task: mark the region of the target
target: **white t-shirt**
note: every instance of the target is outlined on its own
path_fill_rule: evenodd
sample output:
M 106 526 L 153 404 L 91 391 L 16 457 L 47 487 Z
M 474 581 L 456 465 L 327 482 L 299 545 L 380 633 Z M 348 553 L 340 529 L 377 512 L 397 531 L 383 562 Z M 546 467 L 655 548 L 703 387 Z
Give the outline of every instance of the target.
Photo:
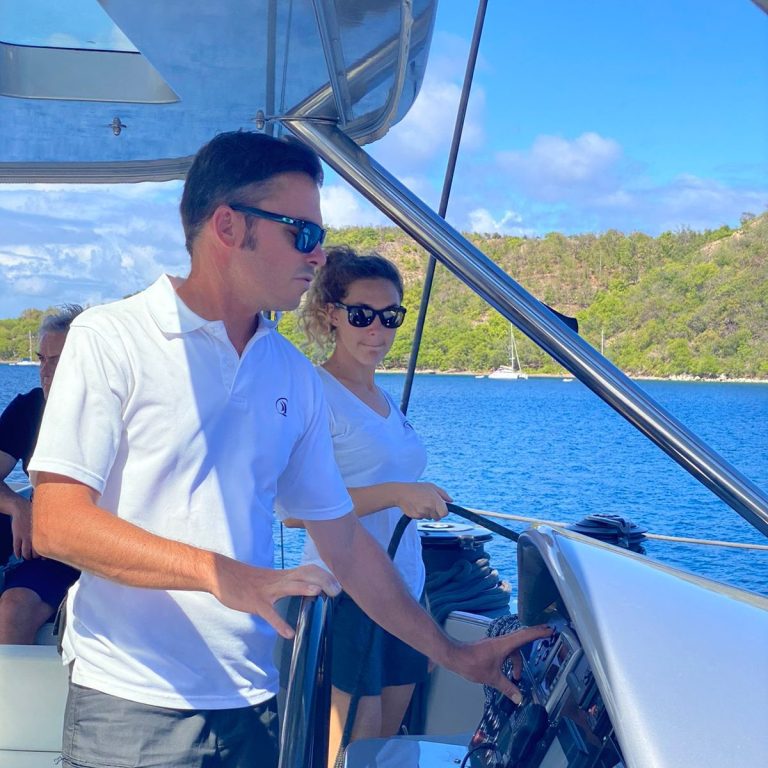
M 72 324 L 47 404 L 45 417 L 30 468 L 34 472 L 54 472 L 77 480 L 100 492 L 99 506 L 158 535 L 217 552 L 260 567 L 273 567 L 272 515 L 276 497 L 290 516 L 307 519 L 335 518 L 351 511 L 351 502 L 334 463 L 322 387 L 311 364 L 263 318 L 240 358 L 220 321 L 208 321 L 193 313 L 178 296 L 166 275 L 147 290 L 129 299 L 86 311 Z M 130 588 L 85 572 L 69 594 L 64 662 L 75 660 L 72 681 L 116 696 L 152 705 L 179 708 L 228 708 L 252 705 L 270 698 L 278 688 L 272 657 L 274 632 L 263 619 L 224 607 L 209 593 Z
M 375 412 L 322 367 L 318 367 L 328 404 L 329 418 L 335 458 L 347 487 L 353 488 L 388 482 L 414 482 L 420 478 L 426 466 L 427 460 L 425 447 L 412 426 L 389 395 L 384 392 L 390 407 L 389 415 L 384 417 Z M 425 581 L 425 570 L 421 555 L 421 544 L 415 520 L 407 526 L 396 553 L 394 563 L 411 593 L 418 599 L 421 595 Z M 394 530 L 403 513 L 398 507 L 391 507 L 359 518 L 360 522 L 386 551 Z M 304 562 L 324 565 L 311 538 L 307 537 L 304 552 Z

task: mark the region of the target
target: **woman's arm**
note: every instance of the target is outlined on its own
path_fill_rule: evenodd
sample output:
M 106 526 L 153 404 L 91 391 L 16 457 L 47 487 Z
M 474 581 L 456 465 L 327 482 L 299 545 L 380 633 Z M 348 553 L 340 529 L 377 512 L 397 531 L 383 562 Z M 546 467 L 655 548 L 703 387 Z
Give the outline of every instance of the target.
M 369 486 L 347 489 L 353 500 L 357 516 L 361 517 L 391 507 L 399 507 L 404 514 L 413 519 L 428 519 L 439 520 L 447 515 L 446 502 L 453 500 L 445 490 L 429 482 L 389 482 Z
M 447 515 L 446 502 L 453 500 L 445 490 L 429 482 L 388 482 L 367 486 L 347 489 L 353 501 L 355 513 L 359 518 L 392 507 L 399 507 L 404 514 L 413 519 L 426 519 L 439 520 Z M 293 528 L 305 527 L 302 520 L 290 518 L 283 521 L 286 527 Z

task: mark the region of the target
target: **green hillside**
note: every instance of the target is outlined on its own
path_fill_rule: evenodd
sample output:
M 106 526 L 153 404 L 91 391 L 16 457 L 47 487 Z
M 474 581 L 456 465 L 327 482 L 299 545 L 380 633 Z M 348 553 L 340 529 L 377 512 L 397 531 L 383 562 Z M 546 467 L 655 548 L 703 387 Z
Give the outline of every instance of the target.
M 6 319 L 0 320 L 0 360 L 17 360 L 29 357 L 29 333 L 32 333 L 34 343 L 41 319 L 45 313 L 40 310 L 29 309 L 24 311 L 20 317 L 15 319 Z
M 559 311 L 578 317 L 581 335 L 598 350 L 603 342 L 605 355 L 628 374 L 640 376 L 687 376 L 768 379 L 768 213 L 758 217 L 745 214 L 740 229 L 666 232 L 655 238 L 639 233 L 625 235 L 617 231 L 568 237 L 553 232 L 541 238 L 470 236 L 473 243 L 531 293 Z M 444 268 L 438 265 L 419 361 L 420 369 L 486 371 L 506 362 L 509 326 L 499 314 L 489 308 Z M 426 253 L 396 228 L 353 228 L 331 231 L 328 244 L 345 243 L 363 252 L 375 250 L 396 262 L 404 275 L 409 313 L 385 364 L 393 369 L 406 367 L 427 260 Z M 27 355 L 27 330 L 35 330 L 41 313 L 31 309 L 15 320 L 0 320 L 0 359 L 14 359 Z M 559 373 L 563 370 L 527 338 L 517 335 L 522 366 L 531 373 Z M 294 313 L 287 313 L 280 325 L 285 334 L 311 355 L 297 330 Z
M 625 235 L 615 231 L 568 237 L 555 233 L 533 239 L 492 236 L 471 236 L 472 242 L 532 294 L 559 311 L 578 317 L 581 335 L 599 350 L 602 341 L 605 355 L 627 373 L 640 376 L 688 376 L 768 379 L 768 214 L 758 217 L 745 216 L 744 226 L 735 231 L 727 227 L 702 233 L 685 230 L 665 233 L 655 239 L 640 233 Z M 419 360 L 421 369 L 484 371 L 507 362 L 508 324 L 444 268 L 438 267 Z M 361 228 L 332 233 L 331 242 L 343 242 L 364 251 L 374 249 L 398 263 L 406 282 L 406 305 L 411 309 L 385 364 L 393 368 L 406 367 L 426 262 L 426 253 L 396 229 Z M 559 373 L 563 370 L 529 340 L 518 333 L 518 346 L 523 368 L 534 373 Z M 283 331 L 301 347 L 302 343 L 290 314 L 282 322 Z

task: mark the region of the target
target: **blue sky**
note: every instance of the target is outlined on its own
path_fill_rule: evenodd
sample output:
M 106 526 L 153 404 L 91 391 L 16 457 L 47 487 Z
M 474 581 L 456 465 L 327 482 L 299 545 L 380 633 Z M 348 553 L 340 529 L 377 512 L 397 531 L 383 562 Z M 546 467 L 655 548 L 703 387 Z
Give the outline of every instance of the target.
M 540 236 L 550 232 L 642 231 L 652 235 L 687 227 L 698 229 L 737 226 L 742 212 L 762 213 L 768 206 L 768 16 L 749 0 L 550 0 L 490 0 L 477 70 L 448 215 L 451 224 L 464 231 Z M 176 212 L 180 184 L 93 187 L 0 187 L 0 317 L 13 317 L 26 307 L 44 308 L 62 302 L 100 303 L 139 290 L 165 271 L 184 275 L 188 265 Z M 369 151 L 434 208 L 438 204 L 476 7 L 465 0 L 443 0 L 439 8 L 431 57 L 421 94 L 409 116 Z M 324 217 L 331 227 L 387 223 L 386 219 L 330 173 L 323 190 Z

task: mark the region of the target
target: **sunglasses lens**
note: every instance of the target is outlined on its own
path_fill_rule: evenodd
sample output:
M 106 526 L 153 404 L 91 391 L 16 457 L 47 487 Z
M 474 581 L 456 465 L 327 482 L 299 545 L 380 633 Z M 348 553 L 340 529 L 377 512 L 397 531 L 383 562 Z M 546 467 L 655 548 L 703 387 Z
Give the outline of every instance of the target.
M 296 235 L 296 249 L 303 253 L 310 253 L 319 245 L 323 242 L 325 235 L 325 230 L 317 225 L 306 221 Z
M 396 327 L 397 319 L 397 315 L 395 311 L 389 310 L 382 311 L 380 316 L 381 320 L 383 326 L 387 328 L 392 328 Z
M 348 320 L 352 326 L 360 328 L 367 327 L 371 325 L 375 316 L 373 310 L 369 308 L 360 306 L 348 307 Z
M 391 329 L 397 328 L 401 326 L 404 320 L 405 312 L 401 307 L 397 309 L 390 309 L 381 311 L 380 316 L 382 324 L 385 327 Z

